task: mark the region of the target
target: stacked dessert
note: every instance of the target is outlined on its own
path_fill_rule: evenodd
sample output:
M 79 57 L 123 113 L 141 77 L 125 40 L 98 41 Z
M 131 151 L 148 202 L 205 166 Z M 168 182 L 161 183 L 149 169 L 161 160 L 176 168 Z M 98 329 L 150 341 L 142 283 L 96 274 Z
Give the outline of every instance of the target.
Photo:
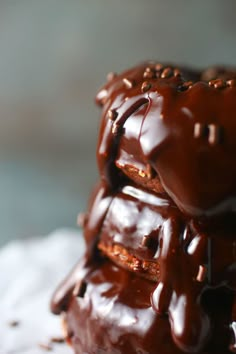
M 97 103 L 103 107 L 97 153 L 100 181 L 92 196 L 88 212 L 83 218 L 84 236 L 86 243 L 86 252 L 83 258 L 54 294 L 52 305 L 53 312 L 62 315 L 67 337 L 76 353 L 175 354 L 185 353 L 224 354 L 236 352 L 236 163 L 236 71 L 223 68 L 212 68 L 201 72 L 153 62 L 146 62 L 119 75 L 109 74 L 107 83 L 97 95 Z

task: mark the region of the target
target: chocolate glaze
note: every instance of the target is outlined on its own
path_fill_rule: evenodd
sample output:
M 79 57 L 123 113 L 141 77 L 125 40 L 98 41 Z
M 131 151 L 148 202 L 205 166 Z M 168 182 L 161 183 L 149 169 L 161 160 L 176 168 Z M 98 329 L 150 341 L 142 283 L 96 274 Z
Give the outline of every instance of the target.
M 115 186 L 117 182 L 117 176 L 113 177 L 116 162 L 121 166 L 129 165 L 144 169 L 149 163 L 159 177 L 166 191 L 182 211 L 192 216 L 208 216 L 231 211 L 235 212 L 236 206 L 236 189 L 234 181 L 236 180 L 236 166 L 235 162 L 236 146 L 235 134 L 236 130 L 236 99 L 235 101 L 236 87 L 227 87 L 222 90 L 209 86 L 208 82 L 200 81 L 193 82 L 190 89 L 182 91 L 183 86 L 186 81 L 183 76 L 148 79 L 152 86 L 149 91 L 142 93 L 141 89 L 145 67 L 155 67 L 147 63 L 130 70 L 117 77 L 102 89 L 107 91 L 107 100 L 104 106 L 97 154 L 99 169 L 102 177 Z M 218 142 L 217 138 L 211 137 L 215 143 L 209 142 L 210 126 L 222 128 L 222 141 Z M 194 125 L 201 122 L 205 129 L 205 133 L 198 138 L 194 138 Z M 122 80 L 127 77 L 137 84 L 132 88 L 126 88 Z M 116 121 L 111 121 L 108 116 L 108 112 L 111 108 L 117 112 Z M 114 125 L 120 126 L 120 133 L 115 135 L 111 132 Z
M 90 216 L 87 220 L 84 226 L 85 228 L 84 234 L 87 247 L 84 257 L 80 260 L 79 265 L 80 268 L 83 268 L 83 272 L 77 273 L 73 269 L 70 274 L 61 285 L 60 284 L 54 293 L 51 303 L 51 309 L 56 315 L 67 309 L 68 304 L 71 300 L 75 286 L 83 282 L 84 277 L 92 270 L 90 269 L 96 269 L 100 261 L 101 257 L 98 251 L 97 246 L 98 238 L 103 222 L 112 199 L 111 195 L 109 194 L 107 186 L 102 182 L 97 185 L 92 194 L 90 201 Z M 77 274 L 76 277 L 71 274 Z M 77 266 L 74 268 L 77 269 Z
M 154 196 L 150 197 L 148 193 L 143 192 L 134 188 L 126 186 L 124 189 L 125 193 L 114 198 L 111 204 L 103 225 L 100 238 L 102 242 L 119 243 L 124 245 L 133 253 L 140 258 L 150 259 L 150 256 L 160 262 L 160 272 L 158 284 L 151 297 L 151 302 L 154 309 L 160 314 L 165 314 L 169 313 L 173 338 L 180 348 L 187 352 L 191 352 L 199 351 L 209 336 L 210 326 L 209 318 L 198 304 L 200 295 L 203 290 L 206 283 L 196 281 L 200 266 L 207 263 L 206 244 L 206 237 L 197 233 L 190 235 L 187 224 L 176 206 L 172 206 L 170 201 Z M 151 248 L 149 258 L 140 248 L 141 239 L 143 235 L 156 236 L 159 245 L 157 249 Z M 140 198 L 127 197 L 129 193 Z M 153 200 L 148 209 L 148 201 Z M 139 199 L 147 200 L 142 203 Z
M 138 353 L 145 354 L 179 354 L 183 353 L 175 344 L 171 337 L 168 316 L 159 316 L 152 308 L 150 304 L 150 295 L 155 287 L 154 283 L 114 265 L 109 261 L 104 260 L 100 265 L 86 276 L 87 290 L 83 297 L 73 297 L 67 310 L 66 317 L 69 328 L 71 343 L 77 354 L 85 353 L 96 354 L 110 353 L 119 354 L 127 353 L 132 354 Z M 208 344 L 204 351 L 200 351 L 201 354 L 209 353 L 216 354 L 230 354 L 227 345 L 230 339 L 227 325 L 229 321 L 232 299 L 232 293 L 223 288 L 213 291 L 206 291 L 202 297 L 202 306 L 206 307 L 209 314 L 216 324 L 212 329 Z M 84 269 L 78 266 L 75 272 L 84 274 Z
M 170 199 L 166 199 L 161 196 L 154 195 L 142 189 L 130 185 L 126 185 L 113 197 L 101 229 L 100 236 L 100 242 L 102 242 L 105 247 L 114 244 L 122 245 L 128 250 L 129 254 L 132 254 L 140 259 L 156 262 L 159 257 L 159 238 L 163 223 L 171 217 L 176 217 L 181 214 L 179 211 Z M 150 247 L 143 247 L 142 242 L 144 235 L 150 239 Z
M 92 311 L 98 311 L 100 305 L 83 307 L 81 298 L 81 311 L 77 308 L 73 288 L 85 278 L 89 282 L 104 259 L 96 247 L 100 241 L 108 245 L 120 244 L 140 259 L 157 261 L 159 266 L 158 282 L 150 287 L 148 281 L 134 275 L 142 284 L 143 292 L 147 286 L 150 299 L 148 303 L 156 311 L 155 320 L 162 322 L 163 317 L 168 324 L 160 327 L 159 336 L 170 331 L 173 342 L 168 350 L 166 341 L 162 346 L 152 338 L 150 348 L 146 351 L 143 341 L 140 353 L 188 353 L 226 353 L 236 351 L 236 316 L 234 296 L 236 288 L 236 224 L 235 220 L 236 204 L 236 99 L 236 72 L 219 69 L 194 72 L 190 70 L 178 70 L 171 66 L 164 67 L 158 63 L 147 62 L 120 75 L 114 75 L 98 94 L 97 102 L 104 107 L 98 143 L 97 156 L 101 182 L 90 203 L 88 221 L 84 229 L 87 251 L 82 263 L 58 289 L 51 305 L 54 312 L 68 311 L 68 321 L 81 328 L 81 324 L 76 323 L 75 313 L 92 316 Z M 122 349 L 123 335 L 115 326 L 119 340 L 111 350 L 112 339 L 108 336 L 106 344 L 93 352 L 132 353 L 132 348 L 126 347 Z M 142 238 L 151 234 L 155 241 L 155 249 L 144 250 L 139 246 Z M 95 341 L 100 344 L 102 332 L 110 328 L 105 319 L 100 319 Z M 223 302 L 228 314 L 215 311 L 206 293 L 215 305 L 219 301 Z M 150 321 L 152 317 L 149 309 L 144 315 L 137 315 L 139 325 L 147 316 Z M 75 332 L 75 348 L 86 348 L 86 343 L 81 344 Z M 126 299 L 131 307 L 134 288 Z M 132 325 L 135 338 L 140 338 L 140 332 Z M 153 323 L 151 338 L 159 327 Z M 105 263 L 108 278 L 112 266 Z M 130 345 L 134 339 L 126 327 Z M 125 220 L 132 220 L 129 226 L 125 227 Z M 216 333 L 221 333 L 220 338 L 216 338 Z M 94 296 L 89 292 L 91 301 Z M 137 185 L 143 185 L 146 191 Z

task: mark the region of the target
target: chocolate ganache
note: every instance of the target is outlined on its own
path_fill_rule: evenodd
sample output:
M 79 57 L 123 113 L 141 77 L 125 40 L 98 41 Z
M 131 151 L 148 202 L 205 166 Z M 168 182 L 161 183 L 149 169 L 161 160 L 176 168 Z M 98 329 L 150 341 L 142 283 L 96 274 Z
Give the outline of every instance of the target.
M 96 99 L 103 109 L 97 152 L 100 182 L 92 195 L 83 226 L 86 249 L 84 257 L 55 293 L 52 302 L 52 310 L 56 313 L 64 313 L 69 338 L 76 353 L 140 353 L 177 354 L 181 353 L 224 354 L 236 352 L 236 184 L 236 70 L 221 67 L 198 71 L 150 62 L 146 62 L 119 75 L 109 74 L 107 83 L 99 92 Z

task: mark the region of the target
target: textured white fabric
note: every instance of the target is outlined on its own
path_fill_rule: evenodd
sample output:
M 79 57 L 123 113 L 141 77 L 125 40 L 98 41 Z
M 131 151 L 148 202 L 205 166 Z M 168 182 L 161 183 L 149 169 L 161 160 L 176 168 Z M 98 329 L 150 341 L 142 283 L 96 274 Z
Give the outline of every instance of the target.
M 52 337 L 61 337 L 62 333 L 61 329 L 60 318 L 51 314 L 49 308 L 49 304 L 51 296 L 57 285 L 80 257 L 84 249 L 84 244 L 80 233 L 72 230 L 60 230 L 54 232 L 47 237 L 43 238 L 33 238 L 28 240 L 18 241 L 13 241 L 0 250 L 0 354 L 35 354 L 46 353 L 45 349 L 40 348 L 40 344 L 49 344 Z M 72 350 L 67 345 L 59 343 L 53 343 L 51 353 L 64 354 L 71 354 Z M 14 327 L 9 325 L 13 321 L 19 321 L 19 325 Z

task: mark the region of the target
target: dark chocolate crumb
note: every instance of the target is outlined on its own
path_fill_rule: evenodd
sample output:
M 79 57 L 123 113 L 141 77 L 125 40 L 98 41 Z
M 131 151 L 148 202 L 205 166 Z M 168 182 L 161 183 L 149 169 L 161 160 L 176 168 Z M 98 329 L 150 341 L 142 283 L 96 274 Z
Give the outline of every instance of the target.
M 11 320 L 13 321 L 9 321 L 8 324 L 10 327 L 18 327 L 20 325 L 20 321 L 16 320 Z
M 51 345 L 49 344 L 43 343 L 39 343 L 38 346 L 42 349 L 46 351 L 52 351 L 53 349 Z
M 109 109 L 108 111 L 108 115 L 109 119 L 113 121 L 117 118 L 118 114 L 118 112 L 114 109 Z
M 146 81 L 144 81 L 141 87 L 141 91 L 144 93 L 150 90 L 152 86 L 151 84 Z
M 127 78 L 124 78 L 123 81 L 124 85 L 125 83 L 126 88 L 130 89 L 134 87 L 135 85 L 135 81 Z
M 49 340 L 53 343 L 64 343 L 65 342 L 65 338 L 63 337 L 53 337 Z

